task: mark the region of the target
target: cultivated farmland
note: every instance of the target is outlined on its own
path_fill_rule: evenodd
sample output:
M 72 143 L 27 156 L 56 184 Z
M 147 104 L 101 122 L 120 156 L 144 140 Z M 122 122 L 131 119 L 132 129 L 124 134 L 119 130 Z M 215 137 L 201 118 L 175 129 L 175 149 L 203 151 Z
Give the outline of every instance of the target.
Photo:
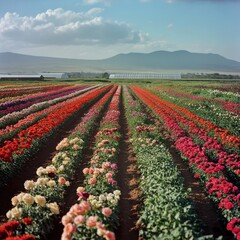
M 5 83 L 0 86 L 0 239 L 46 239 L 51 240 L 64 239 L 105 239 L 109 240 L 118 239 L 130 240 L 157 239 L 240 239 L 240 84 L 236 82 L 230 83 L 226 82 L 174 81 L 159 81 L 111 82 L 107 84 L 59 83 Z

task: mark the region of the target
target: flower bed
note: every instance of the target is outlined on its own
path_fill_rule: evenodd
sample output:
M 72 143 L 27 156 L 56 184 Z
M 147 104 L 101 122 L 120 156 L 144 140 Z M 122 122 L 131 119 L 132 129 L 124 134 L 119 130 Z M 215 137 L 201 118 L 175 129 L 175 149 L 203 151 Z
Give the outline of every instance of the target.
M 36 103 L 27 108 L 17 111 L 10 113 L 0 118 L 0 127 L 1 129 L 7 127 L 7 126 L 18 122 L 18 120 L 19 120 L 30 114 L 44 109 L 45 108 L 62 101 L 72 98 L 81 94 L 95 87 L 86 88 L 86 86 L 81 86 L 78 91 L 71 93 L 73 91 L 61 93 L 57 95 L 54 96 L 54 98 L 46 101 L 38 103 Z
M 119 132 L 119 118 L 120 114 L 119 109 L 119 104 L 121 89 L 119 86 L 113 97 L 108 110 L 100 125 L 100 130 L 96 136 L 96 141 L 95 150 L 90 162 L 90 167 L 83 170 L 85 176 L 84 187 L 78 187 L 77 192 L 79 202 L 72 206 L 67 214 L 61 219 L 64 226 L 64 230 L 62 235 L 62 239 L 102 239 L 113 240 L 115 239 L 115 235 L 113 231 L 116 227 L 118 223 L 118 219 L 117 215 L 118 211 L 118 203 L 120 196 L 120 192 L 117 187 L 117 183 L 115 179 L 117 172 L 116 158 L 118 152 L 120 135 Z
M 225 220 L 230 222 L 234 219 L 238 217 L 240 212 L 240 195 L 238 187 L 233 184 L 232 182 L 227 179 L 224 169 L 224 164 L 230 165 L 230 163 L 220 161 L 216 163 L 209 161 L 209 157 L 206 153 L 205 149 L 197 145 L 191 137 L 187 136 L 187 133 L 180 127 L 181 119 L 173 117 L 171 109 L 167 109 L 160 105 L 161 101 L 157 99 L 154 95 L 146 91 L 142 91 L 142 89 L 133 87 L 134 92 L 150 107 L 152 108 L 156 115 L 160 117 L 164 124 L 167 130 L 171 132 L 171 139 L 174 140 L 176 148 L 180 151 L 181 154 L 187 161 L 191 170 L 195 173 L 195 177 L 200 179 L 205 187 L 206 192 L 212 201 L 215 202 L 222 215 L 227 219 Z M 214 143 L 213 146 L 217 146 L 218 150 L 222 149 L 212 141 L 206 143 L 211 148 L 211 143 Z M 200 130 L 196 130 L 194 134 L 201 134 Z M 189 121 L 189 128 L 190 130 L 192 125 Z
M 138 221 L 138 226 L 141 228 L 139 233 L 142 239 L 192 239 L 201 236 L 202 232 L 201 226 L 199 223 L 198 218 L 188 198 L 188 191 L 184 189 L 183 180 L 177 168 L 174 164 L 171 156 L 166 148 L 163 144 L 159 133 L 153 125 L 147 125 L 148 117 L 137 100 L 134 101 L 132 97 L 125 88 L 126 94 L 125 101 L 128 124 L 131 131 L 133 147 L 137 157 L 138 168 L 141 173 L 140 182 L 140 187 L 143 194 L 143 203 L 140 212 L 140 217 Z
M 47 138 L 55 132 L 66 120 L 75 115 L 78 111 L 98 97 L 109 89 L 109 86 L 98 89 L 92 90 L 82 95 L 69 102 L 65 105 L 59 109 L 57 109 L 52 112 L 46 117 L 42 119 L 35 124 L 24 130 L 18 133 L 18 137 L 14 138 L 10 141 L 6 141 L 5 145 L 0 148 L 0 154 L 1 162 L 0 160 L 1 170 L 1 185 L 5 184 L 9 178 L 15 175 L 16 171 L 19 171 L 24 163 L 28 160 L 30 156 L 40 148 L 42 144 L 47 141 Z
M 60 102 L 42 110 L 28 115 L 22 119 L 19 120 L 16 124 L 12 125 L 8 125 L 5 129 L 1 129 L 0 132 L 0 145 L 4 140 L 8 140 L 14 137 L 17 133 L 26 128 L 32 125 L 41 119 L 45 117 L 52 112 L 57 109 L 62 107 L 63 106 L 67 103 L 66 101 L 64 102 L 60 99 L 58 99 L 62 102 Z M 69 100 L 72 101 L 73 99 Z M 53 101 L 56 102 L 56 101 L 57 100 Z
M 180 106 L 186 108 L 197 115 L 203 118 L 212 122 L 218 126 L 230 130 L 232 135 L 238 136 L 240 132 L 238 127 L 240 123 L 240 110 L 238 112 L 238 108 L 240 109 L 240 104 L 232 102 L 216 99 L 208 97 L 202 97 L 195 95 L 189 94 L 187 93 L 177 92 L 167 87 L 162 86 L 158 86 L 158 88 L 156 89 L 149 88 L 152 92 L 164 99 Z
M 91 107 L 87 114 L 92 112 L 96 113 L 91 120 L 91 125 L 88 121 L 88 118 L 84 117 L 81 120 L 80 125 L 86 125 L 85 132 L 78 133 L 76 130 L 69 136 L 61 141 L 56 148 L 57 152 L 55 156 L 53 157 L 51 165 L 44 168 L 40 166 L 37 171 L 38 179 L 35 181 L 27 180 L 24 185 L 27 193 L 23 193 L 23 192 L 12 198 L 12 204 L 15 207 L 8 211 L 7 216 L 11 221 L 18 221 L 22 223 L 26 217 L 31 222 L 22 229 L 22 225 L 16 227 L 14 231 L 14 235 L 18 235 L 29 234 L 33 235 L 37 238 L 46 238 L 49 233 L 54 227 L 55 222 L 58 217 L 61 207 L 64 203 L 64 193 L 69 186 L 77 165 L 83 157 L 82 150 L 86 146 L 88 138 L 95 121 L 98 121 L 106 105 L 116 89 L 117 88 L 113 88 L 100 100 Z
M 75 91 L 80 88 L 77 86 L 74 86 L 58 90 L 59 87 L 57 87 L 57 90 L 52 90 L 45 92 L 36 94 L 32 96 L 24 97 L 26 98 L 16 99 L 11 101 L 7 101 L 2 103 L 0 103 L 0 116 L 1 116 L 14 111 L 18 111 L 24 108 L 28 107 L 33 104 L 55 98 L 55 94 L 56 96 L 65 92 L 67 92 L 71 91 L 71 92 Z
M 12 102 L 18 99 L 18 100 L 23 98 L 33 96 L 39 93 L 46 91 L 56 90 L 65 88 L 69 85 L 44 85 L 43 86 L 39 86 L 25 87 L 18 86 L 15 88 L 6 88 L 0 89 L 0 103 L 7 102 Z

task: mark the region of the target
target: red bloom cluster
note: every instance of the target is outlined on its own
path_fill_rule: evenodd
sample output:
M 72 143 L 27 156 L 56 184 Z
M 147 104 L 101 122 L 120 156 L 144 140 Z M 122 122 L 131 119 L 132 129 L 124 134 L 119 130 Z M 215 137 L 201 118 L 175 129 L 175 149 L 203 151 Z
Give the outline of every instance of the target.
M 14 236 L 17 229 L 21 224 L 30 225 L 31 225 L 32 221 L 32 219 L 30 218 L 26 218 L 22 219 L 22 223 L 19 223 L 21 222 L 15 220 L 8 222 L 7 222 L 0 226 L 0 240 L 35 240 L 35 237 L 32 235 L 28 234 L 24 234 L 20 236 Z
M 19 132 L 18 137 L 14 138 L 9 141 L 5 141 L 4 146 L 0 148 L 0 158 L 2 161 L 11 162 L 13 154 L 19 155 L 23 154 L 26 149 L 30 149 L 33 142 L 39 139 L 48 134 L 56 127 L 63 122 L 71 115 L 78 110 L 88 102 L 92 100 L 98 96 L 105 91 L 108 87 L 95 89 L 80 96 L 75 98 L 75 100 L 56 110 L 52 112 L 46 117 L 42 119 L 35 124 L 26 129 Z
M 227 225 L 227 229 L 230 231 L 235 235 L 237 240 L 240 240 L 240 218 L 233 218 Z

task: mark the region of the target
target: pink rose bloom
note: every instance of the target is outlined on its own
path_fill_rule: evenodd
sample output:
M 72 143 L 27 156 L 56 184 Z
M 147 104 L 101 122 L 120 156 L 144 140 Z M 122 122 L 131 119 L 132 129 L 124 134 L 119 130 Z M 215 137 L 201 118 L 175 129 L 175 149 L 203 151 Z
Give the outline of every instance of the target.
M 90 204 L 86 201 L 82 201 L 80 204 L 85 210 L 86 211 L 90 211 L 91 209 L 91 208 Z
M 74 223 L 78 225 L 79 225 L 85 222 L 85 217 L 81 215 L 78 216 L 74 218 Z
M 105 230 L 105 225 L 101 222 L 100 221 L 96 223 L 97 228 L 104 230 Z
M 68 235 L 72 235 L 76 230 L 76 228 L 72 223 L 68 223 L 64 228 L 64 232 Z
M 77 194 L 79 198 L 78 199 L 78 200 L 85 199 L 89 199 L 87 198 L 91 195 L 87 192 L 78 192 Z
M 100 171 L 97 167 L 94 171 L 94 175 L 99 175 L 100 173 Z
M 58 180 L 58 183 L 62 185 L 64 185 L 66 183 L 66 179 L 64 177 L 60 177 Z
M 83 207 L 78 204 L 73 205 L 70 209 L 70 212 L 73 216 L 82 215 L 86 212 L 85 211 Z
M 111 168 L 113 169 L 117 169 L 117 164 L 113 163 L 112 165 L 111 163 Z
M 113 185 L 111 186 L 116 186 L 117 185 L 117 181 L 113 180 L 112 180 L 111 184 Z
M 70 216 L 66 215 L 64 216 L 63 216 L 61 221 L 64 226 L 71 222 L 72 220 L 72 218 Z
M 117 181 L 113 180 L 115 179 L 109 178 L 108 180 L 108 184 L 109 182 L 112 186 L 116 186 L 117 185 Z
M 105 174 L 106 178 L 108 178 L 109 179 L 110 177 L 111 179 L 114 174 L 113 172 L 108 172 L 107 174 L 106 172 L 106 176 Z
M 110 167 L 111 163 L 109 162 L 106 162 L 102 163 L 102 168 L 106 170 L 107 169 Z
M 112 184 L 113 179 L 112 178 L 108 178 L 108 183 Z M 106 177 L 107 177 L 107 176 L 106 175 Z
M 95 160 L 91 160 L 90 163 L 92 165 L 97 163 L 97 161 Z
M 110 208 L 106 207 L 102 209 L 102 214 L 107 217 L 108 217 L 112 214 L 112 210 Z
M 89 173 L 89 169 L 88 168 L 84 168 L 83 171 L 84 175 L 88 174 Z
M 64 231 L 61 237 L 61 240 L 71 240 L 71 236 L 66 234 Z
M 97 222 L 97 216 L 91 216 L 87 219 L 86 224 L 86 226 L 89 227 L 95 227 Z
M 104 237 L 107 239 L 105 240 L 115 240 L 116 238 L 114 233 L 110 231 L 107 231 Z
M 95 178 L 91 178 L 88 180 L 88 184 L 92 185 L 96 184 L 96 179 Z

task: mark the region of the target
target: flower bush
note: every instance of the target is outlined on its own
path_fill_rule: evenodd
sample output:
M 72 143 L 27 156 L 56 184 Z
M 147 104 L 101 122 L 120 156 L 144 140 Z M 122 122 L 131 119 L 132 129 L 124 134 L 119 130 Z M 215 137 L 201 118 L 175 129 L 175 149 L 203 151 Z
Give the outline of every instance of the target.
M 62 223 L 64 226 L 62 237 L 63 240 L 72 239 L 103 239 L 112 240 L 116 239 L 113 231 L 116 226 L 113 224 L 117 222 L 118 215 L 118 204 L 120 197 L 120 191 L 116 190 L 112 193 L 104 193 L 97 196 L 86 194 L 85 189 L 81 187 L 77 188 L 77 193 L 79 197 L 79 202 L 72 206 L 69 211 L 62 219 Z
M 60 212 L 60 208 L 64 203 L 64 193 L 69 186 L 76 167 L 79 163 L 79 161 L 82 157 L 82 151 L 87 141 L 83 141 L 89 137 L 90 130 L 86 129 L 85 133 L 78 134 L 75 130 L 68 138 L 64 138 L 56 147 L 57 153 L 52 159 L 52 163 L 46 167 L 39 167 L 36 172 L 38 177 L 36 181 L 28 180 L 24 183 L 24 187 L 27 193 L 23 192 L 12 198 L 12 202 L 13 208 L 9 210 L 6 214 L 10 221 L 15 220 L 22 221 L 23 218 L 28 218 L 32 219 L 31 224 L 22 230 L 21 234 L 31 234 L 38 238 L 46 238 L 47 234 L 52 230 Z M 98 119 L 116 88 L 113 88 L 99 101 L 93 105 L 89 112 L 95 111 L 98 114 L 94 116 L 92 123 Z M 86 118 L 82 118 L 81 125 L 88 120 Z M 92 128 L 94 125 L 87 124 L 88 128 Z M 17 231 L 15 234 L 19 234 Z
M 118 224 L 118 202 L 121 194 L 117 187 L 117 183 L 115 179 L 117 172 L 117 164 L 115 163 L 118 152 L 120 135 L 119 132 L 119 123 L 120 117 L 119 104 L 121 91 L 121 87 L 119 86 L 112 99 L 107 112 L 100 124 L 100 129 L 96 136 L 96 141 L 95 150 L 90 162 L 90 167 L 83 169 L 83 174 L 85 175 L 84 186 L 77 189 L 77 193 L 79 197 L 79 203 L 72 206 L 69 212 L 61 219 L 64 226 L 64 230 L 62 236 L 62 240 L 73 239 L 101 239 L 114 240 L 115 238 L 114 230 Z
M 166 148 L 163 144 L 159 133 L 156 128 L 150 125 L 147 125 L 148 117 L 141 117 L 146 121 L 142 122 L 138 117 L 137 112 L 143 116 L 144 111 L 138 101 L 133 99 L 126 88 L 125 90 L 125 99 L 128 123 L 131 130 L 133 147 L 137 157 L 138 168 L 141 173 L 140 180 L 140 187 L 143 194 L 143 203 L 141 207 L 139 219 L 137 223 L 140 229 L 139 234 L 143 239 L 192 239 L 201 236 L 202 234 L 201 226 L 193 207 L 188 199 L 188 191 L 185 190 L 183 184 L 183 180 L 177 168 L 174 164 L 171 156 Z

